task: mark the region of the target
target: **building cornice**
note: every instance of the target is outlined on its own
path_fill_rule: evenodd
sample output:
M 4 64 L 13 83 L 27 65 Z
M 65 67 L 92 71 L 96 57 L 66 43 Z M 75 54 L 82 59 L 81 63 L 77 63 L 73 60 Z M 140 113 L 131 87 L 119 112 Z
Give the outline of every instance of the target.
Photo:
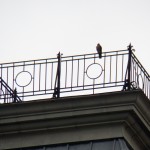
M 17 103 L 5 104 L 0 105 L 0 138 L 1 140 L 0 149 L 7 149 L 23 147 L 28 147 L 42 145 L 58 144 L 62 143 L 77 142 L 93 140 L 97 140 L 115 138 L 124 138 L 131 145 L 133 149 L 139 150 L 146 149 L 150 149 L 150 143 L 149 145 L 150 135 L 150 102 L 141 90 L 135 90 L 133 91 L 124 91 L 91 95 L 83 96 L 67 97 L 56 99 L 46 99 L 34 101 L 30 101 L 21 103 Z

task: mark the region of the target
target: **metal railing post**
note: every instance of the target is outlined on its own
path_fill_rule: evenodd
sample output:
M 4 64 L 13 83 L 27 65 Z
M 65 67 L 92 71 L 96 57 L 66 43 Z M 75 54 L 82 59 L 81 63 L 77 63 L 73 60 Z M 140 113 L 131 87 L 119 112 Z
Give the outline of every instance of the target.
M 15 87 L 15 90 L 13 92 L 13 102 L 16 103 L 17 101 L 17 91 Z
M 57 71 L 56 75 L 55 84 L 53 96 L 53 98 L 59 98 L 60 96 L 60 83 L 61 69 L 61 56 L 60 51 L 57 55 L 58 61 Z M 56 84 L 57 82 L 57 86 Z
M 128 90 L 131 90 L 131 84 L 130 86 L 131 80 L 131 61 L 132 51 L 132 47 L 133 47 L 130 42 L 130 45 L 128 47 L 129 54 L 128 63 L 128 76 L 127 81 L 128 79 L 127 83 L 128 81 Z
M 132 47 L 131 42 L 127 48 L 128 48 L 128 60 L 127 67 L 126 71 L 124 84 L 123 87 L 123 91 L 130 90 L 131 90 L 131 61 L 132 53 L 132 49 L 133 45 Z
M 57 86 L 57 90 L 58 94 L 57 92 L 57 98 L 61 97 L 60 96 L 60 82 L 61 68 L 61 55 L 59 51 L 58 55 L 57 59 L 58 57 L 58 73 L 57 71 L 58 75 L 58 79 Z

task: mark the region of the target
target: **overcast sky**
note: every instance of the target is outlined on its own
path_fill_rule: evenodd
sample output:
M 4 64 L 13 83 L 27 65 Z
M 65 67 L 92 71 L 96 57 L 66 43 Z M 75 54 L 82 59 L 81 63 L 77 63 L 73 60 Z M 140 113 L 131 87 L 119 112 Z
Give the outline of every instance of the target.
M 92 53 L 96 52 L 95 48 L 98 42 L 102 45 L 104 51 L 108 51 L 126 49 L 130 42 L 131 42 L 135 50 L 135 54 L 148 72 L 150 73 L 150 33 L 150 0 L 0 0 L 0 55 L 1 53 L 0 63 L 25 60 L 35 59 L 56 57 L 57 53 L 60 51 L 64 56 L 80 54 Z

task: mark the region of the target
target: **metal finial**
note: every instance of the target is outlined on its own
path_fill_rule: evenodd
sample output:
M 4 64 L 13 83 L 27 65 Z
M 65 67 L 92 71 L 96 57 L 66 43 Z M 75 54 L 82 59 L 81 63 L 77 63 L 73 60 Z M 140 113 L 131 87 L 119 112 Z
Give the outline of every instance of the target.
M 131 42 L 128 47 L 127 46 L 128 50 L 132 50 L 132 46 L 133 47 L 131 44 Z

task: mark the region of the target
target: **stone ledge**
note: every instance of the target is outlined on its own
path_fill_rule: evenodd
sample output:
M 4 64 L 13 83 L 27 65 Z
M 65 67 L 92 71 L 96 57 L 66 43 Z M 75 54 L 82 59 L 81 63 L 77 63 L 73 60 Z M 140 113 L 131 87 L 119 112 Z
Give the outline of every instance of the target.
M 0 149 L 14 148 L 35 146 L 42 145 L 57 144 L 62 143 L 83 141 L 114 138 L 122 137 L 126 139 L 134 149 L 138 150 L 137 145 L 142 149 L 146 149 L 150 147 L 149 141 L 150 139 L 150 102 L 140 90 L 134 90 L 136 91 L 120 92 L 108 93 L 85 96 L 62 98 L 59 100 L 55 100 L 50 101 L 49 99 L 15 104 L 0 105 L 0 138 L 1 140 Z

